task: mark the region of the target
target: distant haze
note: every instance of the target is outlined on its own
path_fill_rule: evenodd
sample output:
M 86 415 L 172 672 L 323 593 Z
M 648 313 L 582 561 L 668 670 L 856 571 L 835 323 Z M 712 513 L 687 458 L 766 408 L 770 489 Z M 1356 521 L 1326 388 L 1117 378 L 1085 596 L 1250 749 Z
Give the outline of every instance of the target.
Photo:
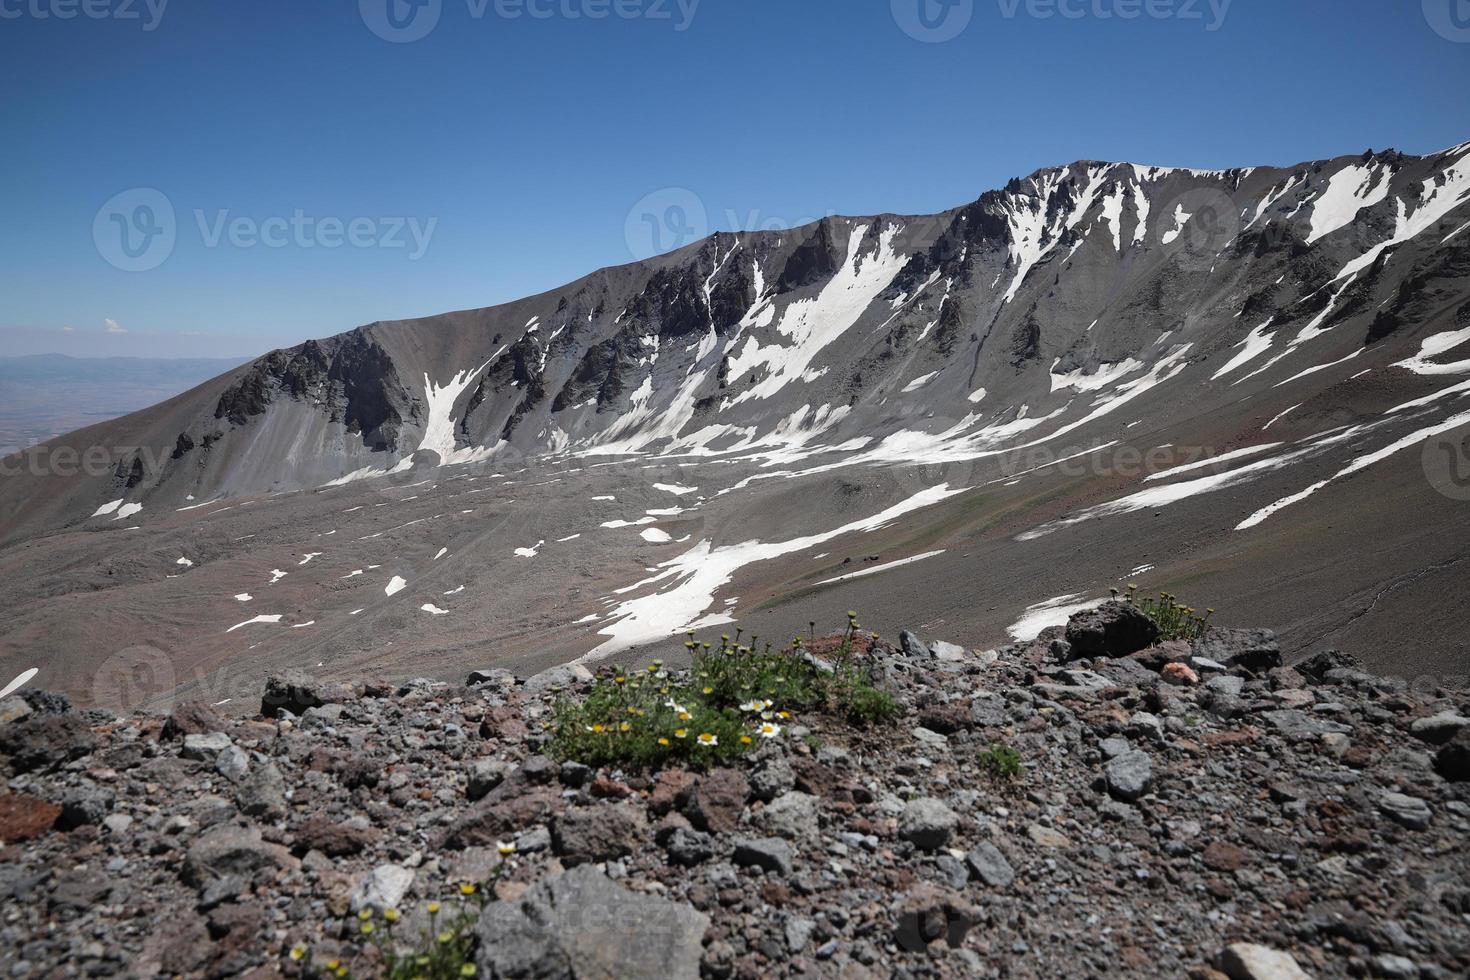
M 108 357 L 78 358 L 57 354 L 0 358 L 0 456 L 72 431 L 124 415 L 163 401 L 244 363 L 247 358 L 154 358 Z

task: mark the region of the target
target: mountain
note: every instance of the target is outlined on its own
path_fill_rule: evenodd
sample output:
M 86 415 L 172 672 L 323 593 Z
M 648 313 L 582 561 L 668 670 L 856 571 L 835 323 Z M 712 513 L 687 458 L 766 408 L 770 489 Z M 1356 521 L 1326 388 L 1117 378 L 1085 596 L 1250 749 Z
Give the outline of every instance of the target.
M 253 683 L 270 663 L 320 662 L 341 671 L 400 660 L 402 671 L 458 670 L 473 660 L 527 667 L 654 644 L 692 623 L 730 622 L 788 633 L 810 619 L 858 606 L 869 619 L 946 624 L 974 646 L 1028 631 L 1133 579 L 1278 630 L 1293 654 L 1331 642 L 1386 672 L 1445 676 L 1461 669 L 1467 641 L 1434 609 L 1465 587 L 1463 438 L 1470 390 L 1470 143 L 1428 157 L 1375 151 L 1295 166 L 1206 171 L 1085 161 L 1039 171 L 939 216 L 836 217 L 786 232 L 723 233 L 649 261 L 599 271 L 566 287 L 498 307 L 377 324 L 270 354 L 147 410 L 55 440 L 8 470 L 0 496 L 0 595 L 13 615 L 0 663 L 66 674 L 44 682 L 82 694 L 95 685 L 95 650 L 146 646 L 172 677 L 203 686 Z M 58 464 L 92 452 L 90 468 Z

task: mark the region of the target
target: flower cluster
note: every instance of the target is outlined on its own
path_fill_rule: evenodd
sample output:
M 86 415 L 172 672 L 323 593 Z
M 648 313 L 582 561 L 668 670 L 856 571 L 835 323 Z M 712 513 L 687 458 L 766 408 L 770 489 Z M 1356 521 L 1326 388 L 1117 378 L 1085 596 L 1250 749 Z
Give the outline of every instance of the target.
M 495 884 L 499 881 L 516 849 L 513 843 L 496 844 L 501 860 L 487 882 L 460 882 L 449 907 L 437 900 L 425 903 L 417 935 L 401 935 L 405 916 L 398 908 L 386 908 L 380 914 L 367 907 L 357 913 L 355 930 L 363 941 L 375 948 L 381 969 L 372 971 L 392 980 L 451 980 L 476 976 L 473 929 L 485 906 L 493 900 Z M 309 946 L 297 944 L 286 954 L 298 976 L 346 978 L 350 970 L 340 955 L 316 961 Z

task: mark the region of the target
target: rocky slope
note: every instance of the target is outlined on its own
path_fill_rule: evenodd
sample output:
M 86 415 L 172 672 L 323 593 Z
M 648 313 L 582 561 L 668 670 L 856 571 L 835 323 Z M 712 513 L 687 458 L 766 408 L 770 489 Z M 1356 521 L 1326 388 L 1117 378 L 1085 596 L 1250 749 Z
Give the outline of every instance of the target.
M 490 662 L 522 671 L 664 644 L 691 625 L 730 622 L 773 636 L 859 608 L 876 621 L 926 623 L 971 646 L 996 647 L 1136 576 L 1147 587 L 1205 596 L 1232 620 L 1273 627 L 1289 655 L 1339 647 L 1386 675 L 1464 677 L 1470 642 L 1441 602 L 1470 588 L 1463 538 L 1470 454 L 1470 144 L 1422 157 L 1382 151 L 1303 164 L 1210 172 L 1091 161 L 1044 169 L 939 216 L 836 217 L 792 231 L 725 234 L 504 306 L 380 324 L 272 354 L 154 408 L 0 461 L 0 682 L 36 669 L 33 684 L 113 709 L 182 696 L 214 703 L 251 697 L 268 673 L 304 666 L 325 676 L 453 677 Z
M 1470 702 L 1462 692 L 1413 688 L 1366 673 L 1350 657 L 1330 650 L 1288 668 L 1269 632 L 1214 629 L 1201 640 L 1139 647 L 1127 610 L 1105 605 L 1025 644 L 980 652 L 904 634 L 897 648 L 863 637 L 873 667 L 907 712 L 894 728 L 855 730 L 826 716 L 796 717 L 737 766 L 709 771 L 601 772 L 547 758 L 544 728 L 554 698 L 585 688 L 587 671 L 567 666 L 520 681 L 497 668 L 473 674 L 467 686 L 431 681 L 325 683 L 297 674 L 272 679 L 256 716 L 229 719 L 198 703 L 178 704 L 168 716 L 72 710 L 64 699 L 32 690 L 0 701 L 0 758 L 9 780 L 0 802 L 0 891 L 6 898 L 0 941 L 10 976 L 294 976 L 340 962 L 351 975 L 372 975 L 378 967 L 359 912 L 383 928 L 387 908 L 400 910 L 400 937 L 422 926 L 429 900 L 452 907 L 462 882 L 488 882 L 494 896 L 475 926 L 479 977 L 1011 976 L 1456 977 L 1470 972 Z M 993 746 L 1016 751 L 1021 772 L 1002 776 Z

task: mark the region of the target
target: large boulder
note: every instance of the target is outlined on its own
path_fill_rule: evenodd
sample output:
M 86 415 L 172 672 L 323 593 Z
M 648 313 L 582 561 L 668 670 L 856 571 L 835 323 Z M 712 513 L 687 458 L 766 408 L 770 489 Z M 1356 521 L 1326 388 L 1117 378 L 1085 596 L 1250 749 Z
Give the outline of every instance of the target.
M 181 871 L 184 881 L 200 889 L 218 878 L 235 875 L 248 882 L 256 876 L 294 867 L 298 865 L 286 848 L 263 840 L 259 827 L 228 822 L 215 825 L 203 833 L 188 850 Z
M 1451 782 L 1470 782 L 1470 729 L 1461 729 L 1453 738 L 1439 749 L 1435 757 L 1435 767 L 1441 776 Z
M 553 821 L 551 828 L 552 847 L 566 866 L 617 859 L 630 855 L 647 841 L 648 825 L 641 808 L 627 803 L 602 806 L 571 809 Z
M 1216 662 L 1231 668 L 1241 668 L 1257 674 L 1263 674 L 1282 665 L 1282 656 L 1278 639 L 1273 631 L 1262 629 L 1240 629 L 1213 627 L 1201 638 L 1194 642 L 1193 657 Z
M 479 942 L 477 964 L 481 977 L 551 980 L 607 980 L 624 977 L 658 977 L 670 980 L 695 980 L 699 977 L 703 935 L 709 926 L 709 918 L 688 906 L 625 890 L 594 867 L 587 864 L 538 883 L 515 901 L 493 903 L 486 908 L 475 929 Z
M 1158 626 L 1137 607 L 1129 603 L 1113 600 L 1092 609 L 1084 610 L 1073 615 L 1066 626 L 1065 638 L 1071 649 L 1070 654 L 1073 658 L 1086 657 L 1123 657 L 1150 647 L 1158 640 L 1160 633 Z
M 0 728 L 0 755 L 8 757 L 11 771 L 18 774 L 38 770 L 48 770 L 91 753 L 97 745 L 97 738 L 81 717 L 73 713 L 53 713 L 38 711 L 32 705 L 32 714 Z
M 289 670 L 281 674 L 270 676 L 267 680 L 261 703 L 260 713 L 266 717 L 275 717 L 283 710 L 297 716 L 303 715 L 310 708 L 320 707 L 325 704 L 343 703 L 354 699 L 357 695 L 355 690 L 341 683 L 321 681 L 300 670 Z
M 946 845 L 960 822 L 958 816 L 943 802 L 933 798 L 924 797 L 910 801 L 905 806 L 899 822 L 899 836 L 923 851 L 934 851 Z

